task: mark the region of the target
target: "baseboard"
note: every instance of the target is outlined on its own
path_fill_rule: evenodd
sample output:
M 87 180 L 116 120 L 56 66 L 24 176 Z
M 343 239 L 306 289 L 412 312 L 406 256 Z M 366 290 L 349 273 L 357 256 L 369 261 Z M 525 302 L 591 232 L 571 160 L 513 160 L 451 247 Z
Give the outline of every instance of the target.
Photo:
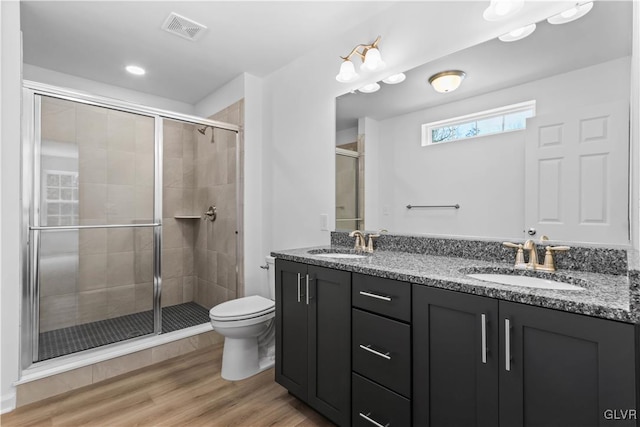
M 13 386 L 10 392 L 2 396 L 0 410 L 0 414 L 4 414 L 13 411 L 16 407 L 16 390 Z

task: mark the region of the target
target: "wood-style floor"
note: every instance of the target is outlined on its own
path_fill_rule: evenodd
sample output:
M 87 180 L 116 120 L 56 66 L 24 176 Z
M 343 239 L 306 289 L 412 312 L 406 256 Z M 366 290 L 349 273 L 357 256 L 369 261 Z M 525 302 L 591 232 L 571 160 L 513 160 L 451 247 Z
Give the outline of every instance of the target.
M 5 426 L 218 426 L 332 426 L 333 424 L 291 395 L 282 387 L 274 382 L 274 369 L 269 370 L 245 380 L 234 382 L 223 380 L 220 376 L 222 345 L 204 349 L 110 379 L 106 381 L 21 407 L 0 417 L 0 425 Z

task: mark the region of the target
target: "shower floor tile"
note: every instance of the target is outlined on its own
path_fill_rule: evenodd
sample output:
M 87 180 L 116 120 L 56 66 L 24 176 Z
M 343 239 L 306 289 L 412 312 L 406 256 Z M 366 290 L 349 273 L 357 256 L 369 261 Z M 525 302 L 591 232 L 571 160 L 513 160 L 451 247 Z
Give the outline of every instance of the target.
M 41 361 L 133 338 L 153 333 L 153 311 L 146 311 L 129 315 L 45 332 L 39 335 L 39 350 L 38 361 Z M 209 322 L 209 310 L 193 302 L 190 302 L 162 308 L 162 334 Z

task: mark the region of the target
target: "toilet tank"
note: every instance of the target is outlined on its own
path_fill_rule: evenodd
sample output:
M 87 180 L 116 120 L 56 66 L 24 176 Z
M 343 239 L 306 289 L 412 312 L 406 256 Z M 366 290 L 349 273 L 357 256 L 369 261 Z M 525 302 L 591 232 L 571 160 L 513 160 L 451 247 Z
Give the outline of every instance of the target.
M 275 258 L 271 256 L 266 256 L 265 258 L 268 268 L 265 272 L 268 276 L 269 294 L 269 299 L 275 300 Z

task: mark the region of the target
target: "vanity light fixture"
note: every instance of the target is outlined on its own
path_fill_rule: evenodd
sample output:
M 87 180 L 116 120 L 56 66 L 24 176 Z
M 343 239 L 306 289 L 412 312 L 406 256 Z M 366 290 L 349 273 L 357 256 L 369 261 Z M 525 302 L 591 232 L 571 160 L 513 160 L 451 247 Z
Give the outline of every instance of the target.
M 524 0 L 491 0 L 489 6 L 483 13 L 484 19 L 488 21 L 499 21 L 507 19 L 521 10 L 524 5 Z
M 546 20 L 551 24 L 562 24 L 566 23 L 571 22 L 580 18 L 585 15 L 591 10 L 593 6 L 593 2 L 589 2 L 585 3 L 577 3 L 574 7 L 570 8 L 559 14 L 552 16 Z
M 389 84 L 397 84 L 402 82 L 406 79 L 406 75 L 403 73 L 399 73 L 390 76 L 382 80 L 384 83 Z
M 374 42 L 370 44 L 362 44 L 355 46 L 351 52 L 346 57 L 340 57 L 344 60 L 341 65 L 339 74 L 336 76 L 336 80 L 340 82 L 350 82 L 355 80 L 359 77 L 351 60 L 351 57 L 356 54 L 360 57 L 363 62 L 359 68 L 363 71 L 375 71 L 384 68 L 386 65 L 382 59 L 378 46 L 381 37 L 379 35 Z
M 536 24 L 534 23 L 529 25 L 528 25 L 514 30 L 499 37 L 499 40 L 506 42 L 511 42 L 515 41 L 520 40 L 528 36 L 534 32 L 536 28 Z
M 427 80 L 435 90 L 440 93 L 444 93 L 451 92 L 457 89 L 466 75 L 463 71 L 457 70 L 451 70 L 447 71 L 444 71 L 433 75 Z
M 358 89 L 360 92 L 365 93 L 372 93 L 377 91 L 380 89 L 380 85 L 379 84 L 374 82 L 366 85 Z
M 135 65 L 129 65 L 125 67 L 126 71 L 132 74 L 137 75 L 143 75 L 146 73 L 145 69 Z

